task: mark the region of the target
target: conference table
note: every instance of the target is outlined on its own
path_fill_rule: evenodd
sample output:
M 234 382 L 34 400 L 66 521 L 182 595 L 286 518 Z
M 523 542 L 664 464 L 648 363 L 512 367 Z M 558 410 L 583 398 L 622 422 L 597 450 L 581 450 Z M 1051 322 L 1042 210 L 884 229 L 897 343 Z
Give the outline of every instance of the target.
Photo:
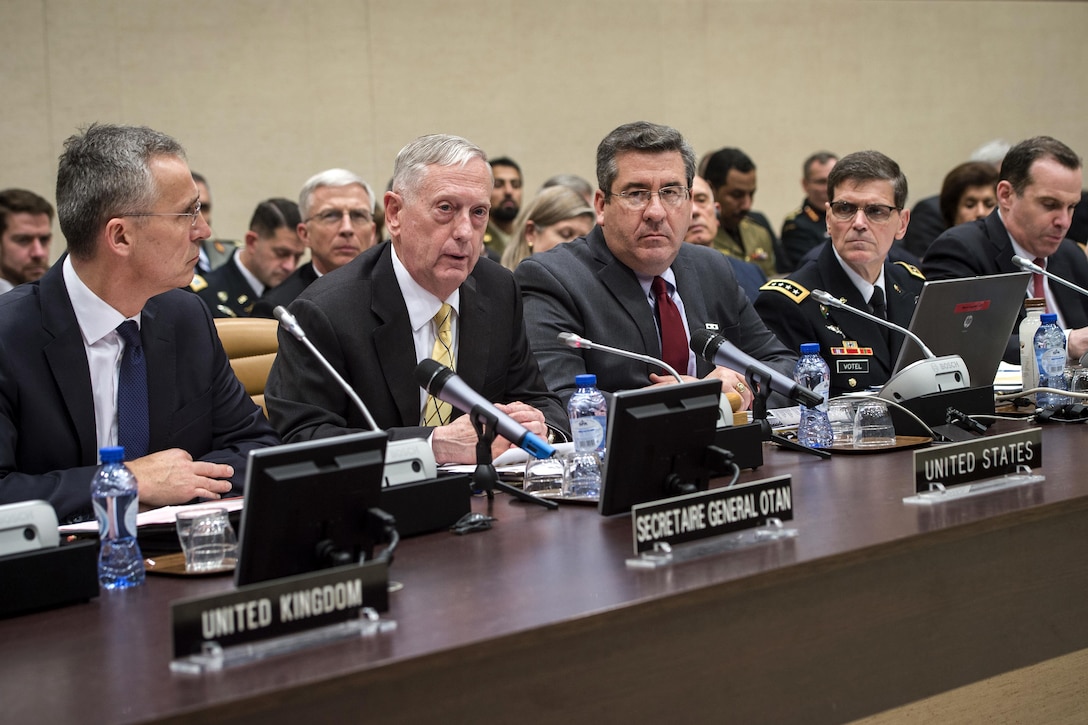
M 149 577 L 145 586 L 126 592 L 107 592 L 88 602 L 0 621 L 0 707 L 9 722 L 558 722 L 845 722 L 1088 647 L 1088 488 L 1079 460 L 1088 436 L 1083 426 L 1050 426 L 1043 429 L 1043 482 L 927 507 L 902 503 L 913 491 L 911 450 L 823 459 L 766 445 L 764 467 L 741 474 L 742 482 L 786 474 L 792 477 L 795 536 L 647 570 L 624 565 L 632 553 L 631 516 L 600 517 L 595 508 L 570 504 L 554 512 L 498 494 L 493 502 L 476 498 L 473 507 L 498 518 L 492 530 L 462 536 L 441 532 L 402 540 L 389 576 L 404 587 L 391 593 L 387 617 L 397 622 L 395 630 L 311 648 L 220 671 L 196 675 L 171 672 L 171 601 L 231 590 L 230 577 Z M 1011 432 L 1032 424 L 998 422 L 990 432 Z

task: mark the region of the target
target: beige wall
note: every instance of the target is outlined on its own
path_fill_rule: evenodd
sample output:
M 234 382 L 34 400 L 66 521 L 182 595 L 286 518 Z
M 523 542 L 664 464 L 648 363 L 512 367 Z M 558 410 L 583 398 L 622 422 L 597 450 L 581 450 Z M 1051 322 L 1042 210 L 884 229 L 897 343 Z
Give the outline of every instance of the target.
M 899 161 L 910 179 L 912 201 L 936 191 L 945 172 L 987 139 L 1052 134 L 1088 155 L 1088 43 L 1088 4 L 1071 2 L 889 1 L 554 0 L 0 0 L 0 59 L 5 103 L 0 119 L 0 187 L 25 186 L 52 198 L 60 144 L 78 127 L 94 120 L 146 124 L 175 135 L 188 148 L 191 165 L 208 176 L 214 189 L 216 234 L 240 238 L 257 200 L 276 195 L 294 197 L 305 178 L 324 167 L 346 166 L 384 188 L 397 149 L 422 132 L 463 134 L 494 155 L 510 155 L 522 164 L 530 191 L 551 174 L 568 171 L 592 178 L 595 144 L 617 124 L 642 118 L 675 125 L 701 153 L 729 144 L 744 148 L 760 167 L 757 206 L 775 223 L 801 199 L 799 163 L 813 150 L 880 149 Z

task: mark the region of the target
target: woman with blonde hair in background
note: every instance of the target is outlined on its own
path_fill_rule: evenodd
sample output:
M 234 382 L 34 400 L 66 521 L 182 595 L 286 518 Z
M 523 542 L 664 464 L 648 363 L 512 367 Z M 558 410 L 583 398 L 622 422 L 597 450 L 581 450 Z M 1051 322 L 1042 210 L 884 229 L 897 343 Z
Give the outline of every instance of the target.
M 505 249 L 501 259 L 501 264 L 512 271 L 524 259 L 535 253 L 543 252 L 588 233 L 594 225 L 595 215 L 593 210 L 578 193 L 565 186 L 553 186 L 542 190 L 522 211 L 515 223 L 513 232 L 514 242 Z

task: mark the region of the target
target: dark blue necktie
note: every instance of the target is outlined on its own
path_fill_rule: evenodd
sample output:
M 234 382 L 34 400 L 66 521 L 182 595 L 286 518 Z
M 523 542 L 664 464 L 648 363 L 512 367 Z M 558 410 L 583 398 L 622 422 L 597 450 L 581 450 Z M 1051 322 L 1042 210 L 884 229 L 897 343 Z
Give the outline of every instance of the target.
M 115 329 L 125 344 L 120 366 L 117 396 L 118 430 L 118 444 L 124 447 L 126 460 L 132 460 L 148 454 L 149 438 L 147 377 L 146 365 L 139 328 L 133 320 L 127 320 Z

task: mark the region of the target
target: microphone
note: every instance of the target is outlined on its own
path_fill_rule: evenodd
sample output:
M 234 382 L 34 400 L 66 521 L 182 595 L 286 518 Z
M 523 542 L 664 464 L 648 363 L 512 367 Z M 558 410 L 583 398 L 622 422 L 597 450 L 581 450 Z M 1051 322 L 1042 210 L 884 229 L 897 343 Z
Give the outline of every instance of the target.
M 377 431 L 381 430 L 368 409 L 355 391 L 336 370 L 322 353 L 308 339 L 305 332 L 293 314 L 292 314 L 281 305 L 274 308 L 273 313 L 276 318 L 286 330 L 307 347 L 310 351 L 323 365 L 361 412 L 371 430 Z
M 793 380 L 769 367 L 742 351 L 726 339 L 705 329 L 693 331 L 690 344 L 693 351 L 707 361 L 716 365 L 744 371 L 754 377 L 759 377 L 769 386 L 770 390 L 785 396 L 792 400 L 808 407 L 815 407 L 823 403 L 823 396 L 799 385 Z
M 896 324 L 846 304 L 822 290 L 814 289 L 809 294 L 820 303 L 860 316 L 877 324 L 901 333 L 917 344 L 927 359 L 911 363 L 892 376 L 882 387 L 878 397 L 885 400 L 896 401 L 909 400 L 933 393 L 961 389 L 970 387 L 970 375 L 962 358 L 957 355 L 938 356 L 913 332 Z
M 1071 282 L 1066 280 L 1059 276 L 1054 274 L 1035 264 L 1031 261 L 1017 255 L 1012 256 L 1012 262 L 1022 270 L 1043 275 L 1072 289 L 1083 295 L 1088 296 L 1088 291 Z
M 658 366 L 664 369 L 679 382 L 683 382 L 682 378 L 676 370 L 661 360 L 650 356 L 596 343 L 570 332 L 560 332 L 557 339 L 568 347 L 577 349 L 598 350 L 633 359 Z
M 517 422 L 473 389 L 450 368 L 430 358 L 421 361 L 415 371 L 416 380 L 422 388 L 435 397 L 446 402 L 464 412 L 470 414 L 474 408 L 479 408 L 482 412 L 496 421 L 496 432 L 535 457 L 541 459 L 548 458 L 555 454 L 555 448 Z
M 937 357 L 916 334 L 905 328 L 880 317 L 871 314 L 849 305 L 834 297 L 825 291 L 819 289 L 815 289 L 810 292 L 810 296 L 823 304 L 843 310 L 862 317 L 882 326 L 899 332 L 907 337 L 917 344 L 927 359 L 933 359 Z
M 383 474 L 383 483 L 384 487 L 436 478 L 437 470 L 433 453 L 428 442 L 424 439 L 407 438 L 387 442 Z M 312 343 L 295 317 L 282 306 L 278 306 L 272 311 L 276 318 L 287 331 L 304 344 L 321 363 L 361 412 L 371 429 L 375 431 L 381 430 L 360 397 Z

